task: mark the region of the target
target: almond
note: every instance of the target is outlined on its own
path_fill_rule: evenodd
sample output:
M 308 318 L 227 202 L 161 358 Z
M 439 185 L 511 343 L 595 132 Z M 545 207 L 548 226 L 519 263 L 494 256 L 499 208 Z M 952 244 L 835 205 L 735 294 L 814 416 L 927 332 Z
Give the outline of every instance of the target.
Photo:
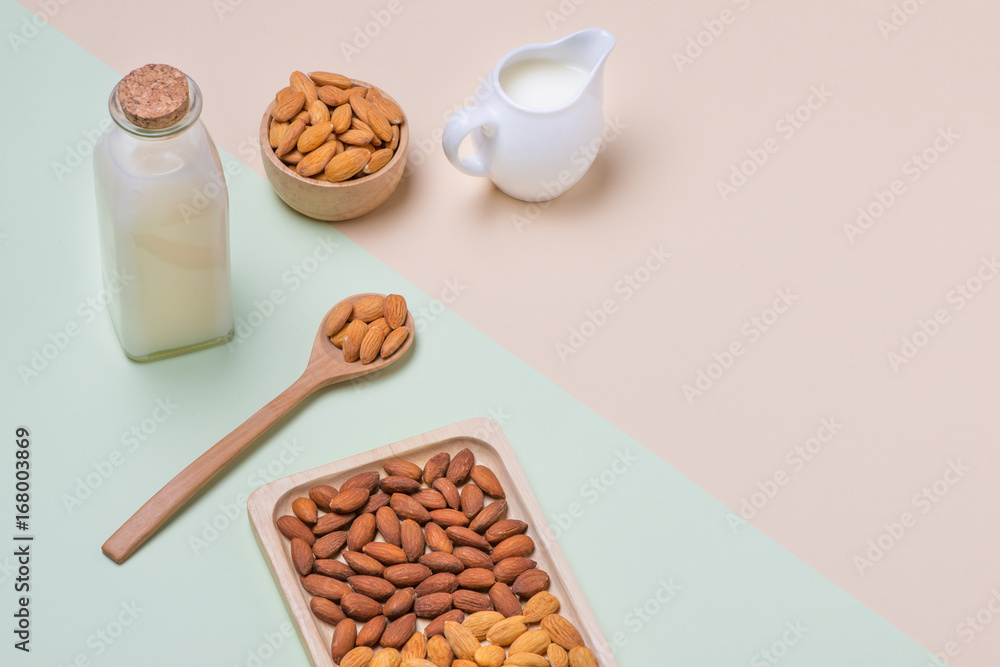
M 305 97 L 305 105 L 308 106 L 317 100 L 317 86 L 307 75 L 298 71 L 294 71 L 290 76 L 290 86 L 293 91 L 302 92 Z
M 425 508 L 412 498 L 407 495 L 399 493 L 391 494 L 390 505 L 401 518 L 413 520 L 422 525 L 430 520 L 430 513 Z
M 461 485 L 468 478 L 474 463 L 474 456 L 470 449 L 466 448 L 456 454 L 452 459 L 447 472 L 447 478 L 457 486 Z
M 331 312 L 327 319 L 327 325 L 325 331 L 327 336 L 331 337 L 345 325 L 353 312 L 353 305 L 349 300 L 345 299 L 336 305 Z
M 383 344 L 380 355 L 384 358 L 388 358 L 400 348 L 408 336 L 409 330 L 405 326 L 394 330 L 388 334 Z
M 382 614 L 382 605 L 373 599 L 365 595 L 354 592 L 346 592 L 340 600 L 341 607 L 346 616 L 355 620 L 362 621 L 367 621 L 374 617 Z
M 427 567 L 433 572 L 449 572 L 455 574 L 464 571 L 464 565 L 458 558 L 449 553 L 441 551 L 433 551 L 419 557 L 419 562 Z
M 355 129 L 360 130 L 364 132 L 372 132 L 371 127 L 365 122 L 361 120 L 356 116 L 352 116 L 351 129 Z
M 482 510 L 484 502 L 484 497 L 481 489 L 476 484 L 468 484 L 463 487 L 460 497 L 462 512 L 471 520 Z
M 474 591 L 459 588 L 452 594 L 452 606 L 467 613 L 474 613 L 480 611 L 484 611 L 493 610 L 492 603 L 487 595 Z
M 418 523 L 411 519 L 407 519 L 402 522 L 400 532 L 401 546 L 409 562 L 415 562 L 423 555 L 425 548 L 425 544 L 424 535 Z
M 483 534 L 485 539 L 491 544 L 497 544 L 512 536 L 524 533 L 528 527 L 527 523 L 514 519 L 503 519 L 490 526 Z
M 398 651 L 394 648 L 386 648 L 376 652 L 369 667 L 400 667 L 401 663 L 401 657 Z
M 361 96 L 351 96 L 348 100 L 356 117 L 367 124 L 369 119 L 369 114 L 371 107 L 370 103 Z
M 329 107 L 337 107 L 347 103 L 348 99 L 347 93 L 344 90 L 334 86 L 320 86 L 317 91 L 317 97 Z
M 440 635 L 436 635 L 429 638 L 427 642 L 427 660 L 432 663 L 435 667 L 451 667 L 453 662 L 453 653 L 450 646 L 444 637 Z
M 390 619 L 395 619 L 409 612 L 413 605 L 417 596 L 416 592 L 414 588 L 405 588 L 399 590 L 391 597 L 387 600 L 383 606 L 383 614 Z
M 369 155 L 367 151 L 359 149 L 349 149 L 334 156 L 327 165 L 324 174 L 329 181 L 335 183 L 344 181 L 353 176 L 360 171 L 368 161 Z
M 348 583 L 354 591 L 382 603 L 386 602 L 395 593 L 396 589 L 394 585 L 385 580 L 380 577 L 367 575 L 356 575 L 348 578 Z
M 422 474 L 422 469 L 412 462 L 403 460 L 391 460 L 384 463 L 383 468 L 388 475 L 406 477 L 420 482 Z M 385 320 L 389 320 L 390 301 L 394 295 L 391 295 L 385 298 L 384 304 Z
M 413 657 L 402 660 L 401 667 L 435 667 L 433 663 L 428 660 L 424 658 L 418 658 Z
M 387 146 L 389 149 L 394 151 L 397 150 L 399 143 L 399 139 L 400 133 L 398 125 L 393 125 L 392 130 L 392 138 L 390 142 L 388 142 Z
M 342 89 L 350 88 L 353 84 L 349 78 L 343 75 L 329 72 L 316 71 L 309 73 L 309 78 L 318 86 L 333 86 Z
M 478 664 L 471 660 L 466 660 L 458 659 L 453 661 L 451 667 L 478 667 Z
M 341 349 L 343 345 L 343 340 L 346 336 L 348 326 L 344 325 L 340 330 L 330 337 L 332 344 Z M 326 182 L 331 182 L 326 178 L 325 173 L 316 177 Z
M 358 633 L 356 640 L 356 645 L 372 647 L 376 646 L 388 623 L 386 616 L 376 616 L 364 624 Z
M 578 646 L 584 646 L 583 638 L 575 626 L 565 618 L 555 613 L 546 616 L 541 619 L 541 628 L 547 632 L 552 642 L 564 648 L 568 651 Z
M 372 153 L 368 162 L 362 171 L 365 174 L 371 174 L 377 172 L 387 164 L 392 159 L 393 151 L 389 149 L 381 149 Z
M 332 658 L 335 663 L 340 663 L 346 654 L 355 647 L 357 627 L 354 621 L 348 618 L 346 618 L 337 624 L 333 635 L 331 649 Z
M 421 595 L 417 597 L 413 608 L 418 618 L 424 618 L 433 619 L 448 611 L 452 608 L 452 594 L 444 592 L 437 592 L 425 595 Z
M 461 509 L 461 501 L 460 494 L 457 488 L 451 481 L 443 477 L 434 481 L 433 488 L 443 495 L 446 501 L 447 505 L 453 509 Z M 387 298 L 387 309 L 388 307 L 388 296 Z
M 368 114 L 365 121 L 371 128 L 375 136 L 385 142 L 391 141 L 392 137 L 392 132 L 390 123 L 386 116 L 376 106 L 369 104 Z
M 551 667 L 546 659 L 541 655 L 523 652 L 521 653 L 513 654 L 507 658 L 504 664 L 509 667 Z
M 296 148 L 297 142 L 306 129 L 307 125 L 302 119 L 295 119 L 290 124 L 282 136 L 278 146 L 275 150 L 275 154 L 280 157 L 285 156 Z M 302 159 L 300 158 L 296 163 Z
M 523 613 L 526 623 L 533 623 L 539 622 L 543 618 L 558 611 L 560 607 L 560 602 L 555 596 L 546 591 L 542 591 L 531 597 L 526 603 L 524 607 Z
M 407 306 L 405 298 L 397 294 L 391 294 L 386 297 L 384 309 L 386 320 L 393 329 L 400 327 L 404 325 L 407 317 Z
M 412 494 L 421 488 L 421 483 L 409 477 L 401 476 L 391 475 L 384 478 L 380 481 L 380 488 L 385 492 L 391 495 L 396 493 L 407 494 Z M 377 331 L 381 334 L 381 328 Z
M 572 649 L 568 652 L 569 663 L 570 667 L 598 667 L 597 661 L 591 650 L 583 645 Z
M 431 520 L 445 528 L 456 526 L 464 527 L 468 526 L 469 522 L 468 518 L 460 511 L 448 508 L 449 509 L 438 509 L 430 512 L 430 516 Z
M 436 593 L 454 593 L 458 586 L 458 581 L 455 574 L 448 572 L 439 572 L 429 577 L 420 583 L 416 588 L 416 593 L 419 597 Z
M 353 488 L 342 489 L 330 502 L 331 512 L 339 514 L 348 514 L 354 512 L 364 506 L 369 497 L 369 491 L 364 488 L 357 487 Z M 362 326 L 366 326 L 362 322 Z
M 539 655 L 544 655 L 551 641 L 548 634 L 545 630 L 538 629 L 527 631 L 515 639 L 508 649 L 509 655 L 515 655 L 519 653 L 533 653 Z
M 481 550 L 485 552 L 489 552 L 491 547 L 482 536 L 476 533 L 468 528 L 460 526 L 451 526 L 445 529 L 447 536 L 452 540 L 455 545 L 462 546 L 470 546 Z
M 301 538 L 296 537 L 292 539 L 290 549 L 291 558 L 293 565 L 300 575 L 305 576 L 309 574 L 312 570 L 313 564 L 315 558 L 311 546 Z
M 444 624 L 444 634 L 455 656 L 460 659 L 473 660 L 476 652 L 480 648 L 480 643 L 469 629 L 464 627 L 458 623 L 449 621 Z
M 549 645 L 546 654 L 551 667 L 569 667 L 568 655 L 567 651 L 560 646 L 554 643 Z
M 477 533 L 483 533 L 496 522 L 502 519 L 506 516 L 508 507 L 506 500 L 499 500 L 492 503 L 481 510 L 469 524 L 469 529 Z
M 369 647 L 365 646 L 358 646 L 346 654 L 340 663 L 340 667 L 369 667 L 372 659 L 374 655 L 374 651 Z
M 482 568 L 468 568 L 458 573 L 458 582 L 460 587 L 475 590 L 484 590 L 489 589 L 494 585 L 495 581 L 494 576 L 491 570 Z
M 481 568 L 493 571 L 495 567 L 489 555 L 482 551 L 473 547 L 461 546 L 454 549 L 452 553 L 461 561 L 466 568 Z
M 275 96 L 275 101 L 279 102 L 286 97 L 292 94 L 293 90 L 290 86 L 286 86 L 278 91 Z
M 345 551 L 342 555 L 349 566 L 358 574 L 379 577 L 384 575 L 385 567 L 375 559 L 360 552 L 354 551 Z
M 445 475 L 450 463 L 450 455 L 446 452 L 440 452 L 429 459 L 425 465 L 423 475 L 423 480 L 426 485 L 431 486 L 435 480 Z
M 330 118 L 332 125 L 333 132 L 338 135 L 343 134 L 351 128 L 353 116 L 353 111 L 348 103 L 345 102 L 335 107 Z
M 337 139 L 346 145 L 350 145 L 360 147 L 370 143 L 374 135 L 370 130 L 353 129 L 353 128 L 337 135 Z M 367 164 L 370 154 L 366 149 L 365 154 L 365 164 Z M 364 164 L 356 170 L 360 171 Z M 351 175 L 358 172 L 354 171 Z
M 523 614 L 521 605 L 517 598 L 508 585 L 502 582 L 497 582 L 489 589 L 489 597 L 495 609 L 505 617 L 509 617 Z
M 348 96 L 359 96 L 363 97 L 367 94 L 368 88 L 363 86 L 353 86 L 347 89 L 346 92 Z
M 307 110 L 310 116 L 310 125 L 317 125 L 330 122 L 330 108 L 321 100 L 317 99 L 308 104 Z
M 361 362 L 366 365 L 371 363 L 378 358 L 386 335 L 384 330 L 380 327 L 369 327 L 369 328 L 362 342 L 359 352 Z M 419 488 L 419 483 L 407 478 L 396 478 L 399 479 L 405 479 L 409 482 L 415 483 Z
M 383 576 L 389 581 L 398 587 L 405 587 L 416 586 L 432 574 L 429 568 L 419 563 L 409 563 L 391 566 L 385 569 Z
M 371 105 L 383 113 L 390 123 L 397 125 L 403 122 L 403 113 L 398 104 L 392 100 L 384 96 L 380 91 L 376 91 L 376 93 L 370 101 Z
M 292 166 L 298 165 L 305 156 L 300 152 L 296 150 L 293 150 L 279 157 L 286 164 Z
M 311 546 L 315 544 L 316 538 L 311 529 L 296 516 L 292 515 L 286 515 L 278 518 L 276 523 L 278 529 L 284 536 L 290 540 L 296 538 L 301 539 Z
M 401 656 L 404 662 L 415 659 L 423 660 L 426 656 L 427 642 L 426 638 L 421 632 L 414 632 L 401 650 Z
M 345 481 L 342 485 L 340 490 L 343 491 L 354 488 L 362 488 L 366 490 L 370 493 L 374 493 L 378 486 L 380 475 L 377 471 L 370 471 L 356 474 Z
M 348 578 L 357 574 L 347 563 L 340 561 L 327 558 L 317 558 L 313 564 L 313 569 L 316 573 L 343 581 L 347 581 Z
M 387 543 L 397 546 L 401 546 L 401 531 L 399 518 L 391 507 L 385 506 L 377 510 L 375 514 L 377 527 L 379 531 Z
M 426 545 L 433 551 L 438 551 L 448 553 L 453 553 L 453 545 L 442 527 L 436 523 L 432 522 L 428 522 L 424 529 Z
M 505 493 L 497 477 L 493 471 L 486 466 L 476 465 L 471 469 L 470 474 L 472 479 L 482 490 L 486 494 L 495 498 L 501 499 L 505 498 Z
M 512 616 L 495 623 L 488 631 L 486 638 L 490 643 L 501 646 L 507 646 L 513 643 L 516 639 L 527 631 L 524 616 Z
M 274 119 L 280 122 L 288 121 L 295 117 L 303 108 L 306 101 L 306 97 L 304 93 L 300 91 L 293 91 L 283 96 L 281 100 L 276 101 L 271 114 Z
M 314 615 L 321 620 L 331 624 L 335 625 L 346 618 L 341 609 L 337 604 L 325 598 L 319 597 L 313 597 L 310 601 L 310 607 Z
M 548 588 L 550 582 L 549 575 L 545 572 L 539 569 L 530 569 L 520 574 L 511 586 L 512 591 L 521 598 L 527 599 Z
M 288 127 L 289 123 L 287 122 L 278 122 L 272 118 L 269 125 L 269 144 L 272 149 L 276 149 L 280 144 L 281 139 Z
M 348 532 L 347 547 L 352 551 L 361 551 L 366 545 L 374 540 L 377 532 L 377 528 L 374 515 L 368 513 L 359 515 L 352 524 Z
M 348 324 L 343 343 L 343 353 L 344 361 L 350 363 L 356 361 L 360 358 L 360 351 L 363 340 L 368 331 L 368 326 L 363 320 L 357 319 Z M 343 156 L 347 156 L 351 153 L 358 153 L 358 151 L 348 151 L 333 158 L 328 165 L 328 168 Z M 353 159 L 349 157 L 348 160 Z
M 388 505 L 390 499 L 390 495 L 380 492 L 376 492 L 369 496 L 369 498 L 365 505 L 359 510 L 359 514 L 371 513 L 374 514 L 379 509 Z
M 465 615 L 461 610 L 453 609 L 443 614 L 432 621 L 425 627 L 424 634 L 429 637 L 443 634 L 445 624 L 450 621 L 461 622 Z
M 380 640 L 380 645 L 387 648 L 399 649 L 409 640 L 416 628 L 416 616 L 411 613 L 403 616 L 390 623 L 384 631 Z
M 435 490 L 423 488 L 412 494 L 411 497 L 423 506 L 430 511 L 441 510 L 447 508 L 447 502 L 442 494 Z
M 469 629 L 476 637 L 480 642 L 485 640 L 488 632 L 493 626 L 504 618 L 502 614 L 494 611 L 481 611 L 469 615 L 461 624 Z
M 379 561 L 385 565 L 395 565 L 407 562 L 406 556 L 403 550 L 398 546 L 393 545 L 386 542 L 370 542 L 362 548 L 364 553 Z
M 354 303 L 354 308 L 353 319 L 361 320 L 367 323 L 372 322 L 382 317 L 384 312 L 384 298 L 380 295 L 375 294 L 363 297 Z
M 317 574 L 311 574 L 300 579 L 302 587 L 312 595 L 329 599 L 336 602 L 341 601 L 343 596 L 351 591 L 350 587 L 343 582 L 329 577 Z
M 504 540 L 498 544 L 493 549 L 492 556 L 495 563 L 510 557 L 525 557 L 531 554 L 534 550 L 534 543 L 532 539 L 525 535 L 515 535 Z
M 497 562 L 494 568 L 494 574 L 497 580 L 511 585 L 521 573 L 536 566 L 536 561 L 525 557 L 510 557 Z M 537 622 L 542 617 L 540 617 L 531 622 Z
M 322 146 L 330 138 L 332 131 L 332 124 L 328 122 L 307 127 L 300 135 L 296 144 L 296 148 L 308 158 L 308 154 Z M 332 149 L 327 149 L 331 158 L 333 155 Z M 318 169 L 312 173 L 317 173 L 322 170 Z M 335 149 L 335 143 L 331 146 Z
M 312 531 L 316 536 L 325 535 L 335 531 L 338 531 L 351 523 L 355 517 L 354 513 L 342 514 L 331 513 L 319 517 L 315 525 L 313 526 Z
M 501 667 L 506 657 L 505 651 L 502 647 L 494 645 L 486 645 L 479 648 L 474 655 L 475 661 L 480 667 Z
M 299 497 L 293 501 L 291 507 L 292 511 L 303 523 L 310 524 L 315 524 L 318 517 L 317 507 L 314 501 L 307 497 Z

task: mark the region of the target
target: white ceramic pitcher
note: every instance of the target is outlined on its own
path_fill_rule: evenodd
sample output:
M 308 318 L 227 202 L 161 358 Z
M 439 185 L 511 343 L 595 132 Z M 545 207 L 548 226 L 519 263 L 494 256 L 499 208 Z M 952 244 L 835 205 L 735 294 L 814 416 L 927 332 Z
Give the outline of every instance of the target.
M 442 136 L 444 152 L 452 164 L 462 172 L 475 176 L 487 176 L 503 192 L 520 200 L 538 202 L 553 199 L 572 187 L 588 170 L 601 146 L 603 127 L 603 64 L 617 42 L 610 32 L 600 29 L 587 29 L 553 42 L 523 46 L 506 54 L 491 71 L 476 95 L 477 105 L 461 109 L 449 119 Z M 475 151 L 470 157 L 459 157 L 459 145 L 470 132 Z

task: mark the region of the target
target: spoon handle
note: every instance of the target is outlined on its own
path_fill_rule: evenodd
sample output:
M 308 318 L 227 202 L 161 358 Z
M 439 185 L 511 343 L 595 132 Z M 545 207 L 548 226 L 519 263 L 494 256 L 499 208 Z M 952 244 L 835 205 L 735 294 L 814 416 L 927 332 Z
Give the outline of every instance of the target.
M 122 563 L 194 496 L 245 449 L 261 435 L 322 384 L 307 371 L 296 382 L 208 450 L 178 474 L 151 498 L 104 543 L 101 550 L 114 561 Z

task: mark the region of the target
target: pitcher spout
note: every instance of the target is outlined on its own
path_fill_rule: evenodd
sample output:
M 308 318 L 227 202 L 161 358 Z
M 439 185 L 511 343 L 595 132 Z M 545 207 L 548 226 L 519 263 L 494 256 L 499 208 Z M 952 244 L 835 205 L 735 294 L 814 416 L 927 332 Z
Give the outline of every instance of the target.
M 592 28 L 583 30 L 568 36 L 563 40 L 563 44 L 575 53 L 577 66 L 593 75 L 599 72 L 605 61 L 616 45 L 616 39 L 613 34 L 606 30 L 598 28 Z

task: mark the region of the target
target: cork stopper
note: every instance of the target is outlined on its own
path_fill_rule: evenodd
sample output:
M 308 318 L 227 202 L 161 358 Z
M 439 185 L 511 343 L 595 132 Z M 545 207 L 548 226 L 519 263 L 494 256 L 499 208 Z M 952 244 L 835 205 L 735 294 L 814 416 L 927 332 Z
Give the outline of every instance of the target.
M 129 73 L 119 84 L 117 90 L 119 103 L 127 119 L 134 125 L 148 129 L 164 129 L 176 124 L 186 115 L 189 107 L 188 81 L 183 72 L 171 66 L 162 64 L 148 64 Z

